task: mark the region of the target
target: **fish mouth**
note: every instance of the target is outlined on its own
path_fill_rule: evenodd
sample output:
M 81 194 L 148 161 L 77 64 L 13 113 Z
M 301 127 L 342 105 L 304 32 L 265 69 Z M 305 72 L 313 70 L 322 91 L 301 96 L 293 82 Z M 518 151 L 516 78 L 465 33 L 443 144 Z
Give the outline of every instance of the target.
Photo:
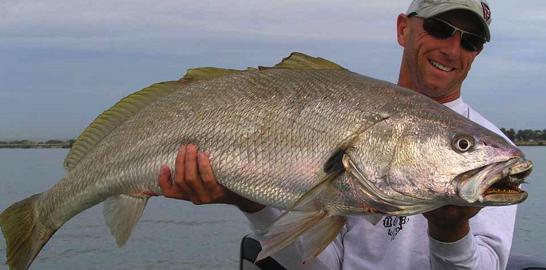
M 473 205 L 479 205 L 483 206 L 494 205 L 507 205 L 520 203 L 526 199 L 529 194 L 518 187 L 525 182 L 525 178 L 531 173 L 533 165 L 531 161 L 519 157 L 500 162 L 494 163 L 462 174 L 456 177 L 458 195 L 467 202 Z

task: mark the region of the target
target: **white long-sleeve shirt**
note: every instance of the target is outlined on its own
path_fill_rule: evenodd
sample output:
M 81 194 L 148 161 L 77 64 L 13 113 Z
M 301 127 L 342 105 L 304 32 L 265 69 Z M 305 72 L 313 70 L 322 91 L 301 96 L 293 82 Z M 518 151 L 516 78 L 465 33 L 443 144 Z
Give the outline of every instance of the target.
M 360 270 L 367 269 L 413 269 L 417 270 L 426 269 L 505 269 L 511 247 L 517 207 L 513 205 L 500 207 L 486 207 L 470 220 L 470 232 L 464 238 L 452 243 L 444 243 L 431 238 L 428 234 L 428 224 L 423 215 L 416 215 L 404 217 L 386 216 L 375 226 L 361 217 L 353 216 L 347 218 L 347 223 L 335 239 L 314 261 L 302 264 L 302 243 L 305 239 L 299 239 L 292 245 L 272 256 L 288 269 L 311 269 L 315 270 L 330 269 Z M 256 213 L 246 215 L 257 238 L 260 239 L 266 229 L 280 214 L 280 210 L 271 207 L 267 207 Z M 490 130 L 506 138 L 500 130 L 459 98 L 454 101 L 443 104 L 451 109 Z

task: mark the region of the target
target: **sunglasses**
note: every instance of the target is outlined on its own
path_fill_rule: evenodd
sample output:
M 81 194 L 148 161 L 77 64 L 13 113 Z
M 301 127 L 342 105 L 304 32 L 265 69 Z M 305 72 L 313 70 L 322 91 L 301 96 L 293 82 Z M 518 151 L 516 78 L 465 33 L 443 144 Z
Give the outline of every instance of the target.
M 483 46 L 486 41 L 484 37 L 464 30 L 457 27 L 439 18 L 433 17 L 425 18 L 423 22 L 423 27 L 426 32 L 433 37 L 440 39 L 446 39 L 454 35 L 457 31 L 461 33 L 461 47 L 468 51 L 474 52 L 482 50 Z

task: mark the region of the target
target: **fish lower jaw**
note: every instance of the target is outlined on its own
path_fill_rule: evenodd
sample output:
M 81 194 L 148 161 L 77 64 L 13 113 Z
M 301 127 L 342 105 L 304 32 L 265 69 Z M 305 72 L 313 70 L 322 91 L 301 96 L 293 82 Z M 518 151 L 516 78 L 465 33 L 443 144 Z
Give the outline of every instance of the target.
M 498 205 L 496 206 L 505 205 L 510 205 L 520 203 L 524 201 L 527 197 L 528 196 L 527 192 L 521 191 L 523 192 L 511 193 L 490 193 L 482 196 L 483 199 L 479 202 L 489 206 L 493 206 Z
M 478 200 L 482 203 L 493 204 L 513 204 L 521 202 L 527 198 L 527 193 L 519 188 L 519 183 L 514 181 L 510 181 L 510 177 L 506 177 L 496 182 L 484 191 Z
M 519 191 L 509 190 L 509 191 L 497 189 L 488 189 L 484 194 L 476 196 L 472 198 L 463 198 L 467 205 L 474 206 L 496 206 L 517 204 L 523 202 L 528 196 L 527 192 L 523 191 Z

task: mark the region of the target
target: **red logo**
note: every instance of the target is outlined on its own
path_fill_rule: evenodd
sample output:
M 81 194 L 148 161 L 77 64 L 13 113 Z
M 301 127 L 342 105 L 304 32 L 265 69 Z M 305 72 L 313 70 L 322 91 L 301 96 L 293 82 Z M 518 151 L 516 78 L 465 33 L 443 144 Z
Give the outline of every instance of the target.
M 486 3 L 482 2 L 481 3 L 483 11 L 483 15 L 485 20 L 488 21 L 490 20 L 491 16 L 491 12 L 489 7 Z

